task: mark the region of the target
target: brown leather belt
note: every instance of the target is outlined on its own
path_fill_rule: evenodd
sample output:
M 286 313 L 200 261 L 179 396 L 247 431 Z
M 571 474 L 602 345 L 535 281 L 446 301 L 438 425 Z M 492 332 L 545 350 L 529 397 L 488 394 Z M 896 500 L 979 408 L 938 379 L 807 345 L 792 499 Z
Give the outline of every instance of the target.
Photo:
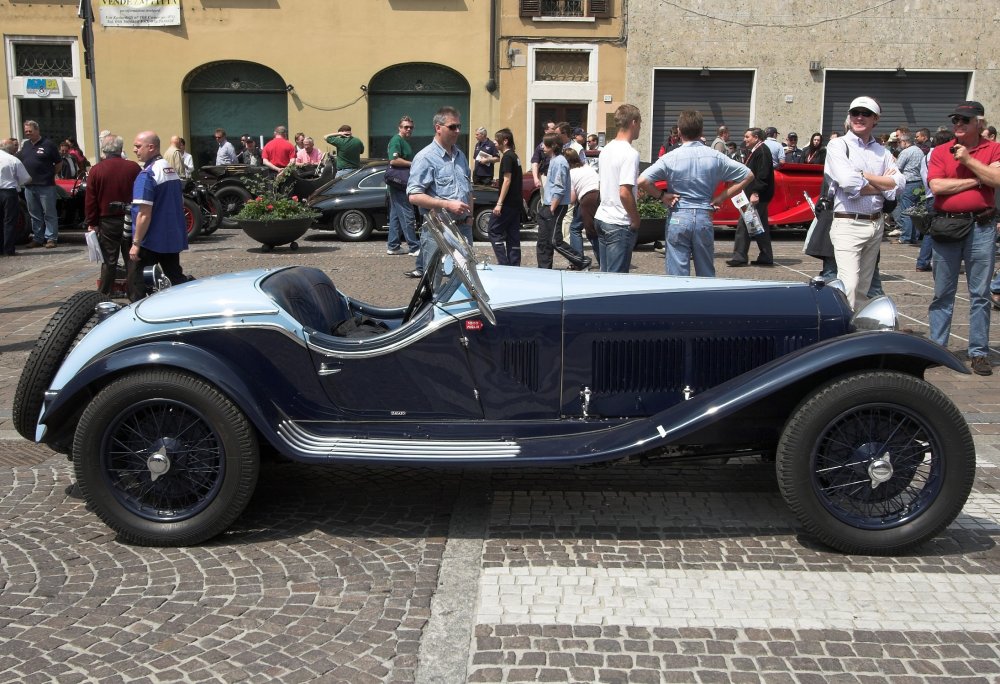
M 937 212 L 937 214 L 948 218 L 965 218 L 976 221 L 976 223 L 983 223 L 993 218 L 996 214 L 996 210 L 993 208 L 989 208 L 976 212 Z
M 883 212 L 877 212 L 873 214 L 849 213 L 839 212 L 835 212 L 833 217 L 838 218 L 856 220 L 868 220 L 873 221 L 881 218 Z

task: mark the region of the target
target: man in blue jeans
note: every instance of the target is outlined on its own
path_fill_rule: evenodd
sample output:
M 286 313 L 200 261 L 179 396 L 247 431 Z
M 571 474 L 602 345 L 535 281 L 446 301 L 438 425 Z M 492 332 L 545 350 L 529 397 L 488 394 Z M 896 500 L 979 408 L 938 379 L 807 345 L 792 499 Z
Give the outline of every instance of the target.
M 55 180 L 62 166 L 62 160 L 57 146 L 50 140 L 42 136 L 37 122 L 28 119 L 23 125 L 25 139 L 17 156 L 22 162 L 31 177 L 31 182 L 25 185 L 25 198 L 31 219 L 33 238 L 26 248 L 36 248 L 40 247 L 53 248 L 57 246 L 59 221 L 57 211 L 57 200 Z
M 595 214 L 595 226 L 598 234 L 600 251 L 599 258 L 601 271 L 627 273 L 630 267 L 632 254 L 640 221 L 636 199 L 636 186 L 638 173 L 639 153 L 630 144 L 638 137 L 641 127 L 641 116 L 637 107 L 630 104 L 623 104 L 617 108 L 614 116 L 617 129 L 616 138 L 607 144 L 601 154 L 600 175 L 600 194 L 601 202 Z
M 713 214 L 722 202 L 743 191 L 755 178 L 753 173 L 744 165 L 699 142 L 703 132 L 703 115 L 698 111 L 682 111 L 677 120 L 682 145 L 662 156 L 639 177 L 639 187 L 650 196 L 658 197 L 671 209 L 666 227 L 666 271 L 668 275 L 690 275 L 690 262 L 693 258 L 696 276 L 709 277 L 715 276 Z M 667 180 L 668 192 L 660 193 L 654 183 L 659 180 Z M 734 183 L 715 196 L 715 187 L 724 180 Z
M 947 346 L 951 326 L 960 268 L 964 260 L 970 301 L 968 351 L 973 372 L 985 376 L 993 374 L 988 356 L 991 305 L 989 287 L 994 267 L 996 230 L 994 189 L 1000 186 L 1000 144 L 987 140 L 982 134 L 985 124 L 983 107 L 979 102 L 967 101 L 956 106 L 951 117 L 955 135 L 955 144 L 949 147 L 939 146 L 932 151 L 928 169 L 928 181 L 935 198 L 936 216 L 954 220 L 966 220 L 972 224 L 971 230 L 958 241 L 946 241 L 935 237 L 933 243 L 933 272 L 935 291 L 929 308 L 930 338 L 943 346 Z

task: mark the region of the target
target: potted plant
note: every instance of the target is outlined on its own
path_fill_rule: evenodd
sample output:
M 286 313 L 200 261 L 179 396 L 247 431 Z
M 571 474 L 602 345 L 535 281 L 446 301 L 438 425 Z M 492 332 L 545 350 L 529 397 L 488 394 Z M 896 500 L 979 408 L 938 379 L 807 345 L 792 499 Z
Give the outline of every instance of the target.
M 289 244 L 293 251 L 299 247 L 296 240 L 305 233 L 319 214 L 308 207 L 304 200 L 295 195 L 288 196 L 286 186 L 291 179 L 290 173 L 287 169 L 273 178 L 247 179 L 246 183 L 253 195 L 233 218 L 238 226 L 249 236 L 263 245 L 264 251 L 269 251 L 279 245 Z
M 926 234 L 930 220 L 930 212 L 927 203 L 927 198 L 925 189 L 921 186 L 912 190 L 913 195 L 917 198 L 916 204 L 906 209 L 903 213 L 910 216 L 915 230 L 921 234 Z
M 651 242 L 660 243 L 664 240 L 665 232 L 665 222 L 668 211 L 661 201 L 641 192 L 637 204 L 640 219 L 639 238 L 639 243 Z

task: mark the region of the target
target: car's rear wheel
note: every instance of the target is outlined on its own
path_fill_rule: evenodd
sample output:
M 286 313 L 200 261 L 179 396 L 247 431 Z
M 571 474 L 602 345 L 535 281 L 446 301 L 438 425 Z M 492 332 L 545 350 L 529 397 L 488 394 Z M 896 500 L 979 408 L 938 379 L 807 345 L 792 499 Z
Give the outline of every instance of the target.
M 532 222 L 536 222 L 541 206 L 542 199 L 540 190 L 536 190 L 531 196 L 529 202 L 530 217 L 529 218 Z
M 240 211 L 246 202 L 250 200 L 252 196 L 251 193 L 242 187 L 234 185 L 230 185 L 216 188 L 212 190 L 215 196 L 221 204 L 222 226 L 229 228 L 236 227 L 235 219 L 231 218 Z
M 476 241 L 489 242 L 489 225 L 492 218 L 492 209 L 481 209 L 475 214 L 474 227 L 474 237 Z
M 89 506 L 123 541 L 140 545 L 161 546 L 184 546 L 200 543 L 226 530 L 244 510 L 254 490 L 259 472 L 259 447 L 255 431 L 240 409 L 215 387 L 198 378 L 173 370 L 153 370 L 126 375 L 107 386 L 85 407 L 74 436 L 74 466 L 77 482 Z
M 786 425 L 777 449 L 777 473 L 781 494 L 807 530 L 824 543 L 846 553 L 897 554 L 913 548 L 936 536 L 959 514 L 971 490 L 975 472 L 975 449 L 969 429 L 957 408 L 940 390 L 919 378 L 896 372 L 870 372 L 842 377 L 823 386 L 798 406 Z
M 358 242 L 367 240 L 371 235 L 374 229 L 374 224 L 370 215 L 363 211 L 354 209 L 350 209 L 341 213 L 338 217 L 336 223 L 336 231 L 339 238 L 344 241 L 349 242 Z
M 188 241 L 193 240 L 201 235 L 203 225 L 201 208 L 197 202 L 189 198 L 185 197 L 183 201 L 184 208 L 183 208 Z
M 43 401 L 44 395 L 64 359 L 75 344 L 80 339 L 96 324 L 95 306 L 109 297 L 97 291 L 81 291 L 74 294 L 60 306 L 41 333 L 25 364 L 20 376 L 13 401 L 12 418 L 16 431 L 26 439 L 34 441 L 36 427 Z

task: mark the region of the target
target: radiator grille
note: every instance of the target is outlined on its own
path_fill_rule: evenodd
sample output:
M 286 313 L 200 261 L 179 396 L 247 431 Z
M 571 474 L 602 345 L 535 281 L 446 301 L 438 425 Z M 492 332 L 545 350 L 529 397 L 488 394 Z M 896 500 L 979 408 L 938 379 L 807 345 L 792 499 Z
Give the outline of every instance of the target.
M 538 391 L 538 344 L 534 341 L 505 341 L 503 349 L 503 372 L 516 382 L 533 391 Z

